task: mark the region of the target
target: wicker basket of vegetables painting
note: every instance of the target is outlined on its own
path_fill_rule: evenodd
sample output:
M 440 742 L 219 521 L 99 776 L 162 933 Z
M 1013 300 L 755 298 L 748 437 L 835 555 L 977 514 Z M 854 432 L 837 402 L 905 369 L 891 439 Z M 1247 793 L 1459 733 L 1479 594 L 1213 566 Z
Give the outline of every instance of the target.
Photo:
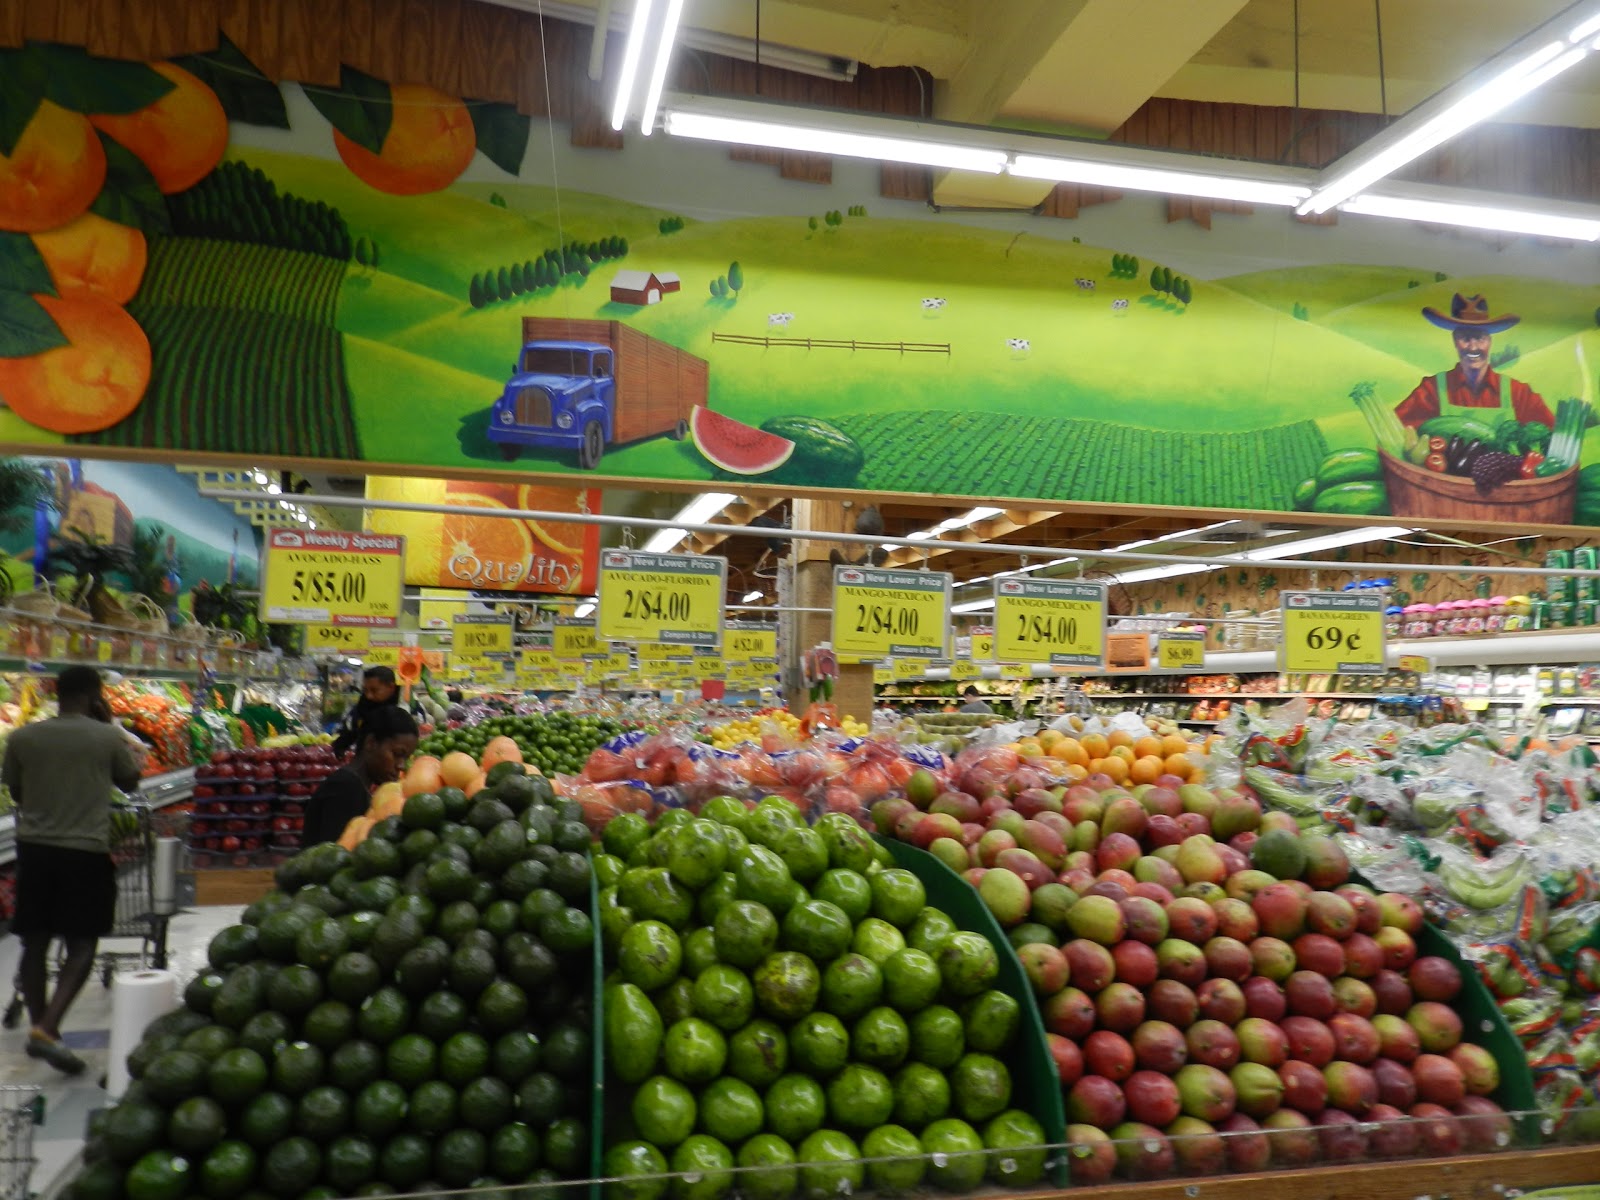
M 1578 470 L 1575 465 L 1548 477 L 1508 480 L 1482 494 L 1471 477 L 1445 474 L 1395 458 L 1380 450 L 1379 455 L 1392 516 L 1401 517 L 1501 522 L 1519 524 L 1572 524 L 1578 487 Z

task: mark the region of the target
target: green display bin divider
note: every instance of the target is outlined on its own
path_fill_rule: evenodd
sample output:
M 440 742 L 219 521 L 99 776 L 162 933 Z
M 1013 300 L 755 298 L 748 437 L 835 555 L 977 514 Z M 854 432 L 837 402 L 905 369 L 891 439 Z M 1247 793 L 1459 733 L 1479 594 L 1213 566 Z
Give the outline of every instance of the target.
M 981 934 L 995 947 L 999 963 L 998 987 L 1020 1001 L 1019 1037 L 1010 1055 L 1015 1101 L 1039 1122 L 1050 1145 L 1064 1144 L 1066 1125 L 1062 1090 L 1045 1035 L 1045 1029 L 1032 986 L 1009 939 L 973 887 L 932 854 L 898 840 L 873 835 L 891 854 L 896 865 L 910 871 L 923 883 L 929 904 L 946 912 L 960 928 Z M 1064 1160 L 1049 1170 L 1052 1184 L 1067 1187 L 1070 1173 Z
M 1462 1019 L 1467 1039 L 1485 1047 L 1495 1059 L 1500 1071 L 1500 1085 L 1491 1098 L 1508 1111 L 1529 1112 L 1537 1108 L 1532 1075 L 1523 1046 L 1513 1032 L 1489 990 L 1474 967 L 1463 959 L 1453 942 L 1431 924 L 1425 924 L 1415 940 L 1420 954 L 1442 957 L 1460 967 L 1463 985 L 1453 1005 Z M 1538 1117 L 1528 1116 L 1516 1119 L 1518 1141 L 1526 1146 L 1542 1142 Z
M 604 1114 L 606 1099 L 606 1084 L 604 1041 L 604 951 L 599 927 L 598 884 L 591 870 L 589 905 L 594 934 L 591 961 L 593 976 L 592 1008 L 593 1022 L 591 1035 L 592 1051 L 592 1090 L 590 1112 L 590 1179 L 589 1200 L 600 1200 L 602 1188 L 599 1182 L 604 1155 Z

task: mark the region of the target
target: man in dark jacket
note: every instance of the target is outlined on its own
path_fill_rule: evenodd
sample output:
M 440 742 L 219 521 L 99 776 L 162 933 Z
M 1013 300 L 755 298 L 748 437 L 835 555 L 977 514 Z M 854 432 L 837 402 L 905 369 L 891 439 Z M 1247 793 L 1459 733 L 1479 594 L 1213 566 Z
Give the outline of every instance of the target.
M 363 696 L 347 713 L 333 744 L 334 753 L 340 757 L 360 745 L 366 725 L 376 711 L 385 707 L 402 705 L 394 671 L 386 666 L 367 667 L 363 675 Z

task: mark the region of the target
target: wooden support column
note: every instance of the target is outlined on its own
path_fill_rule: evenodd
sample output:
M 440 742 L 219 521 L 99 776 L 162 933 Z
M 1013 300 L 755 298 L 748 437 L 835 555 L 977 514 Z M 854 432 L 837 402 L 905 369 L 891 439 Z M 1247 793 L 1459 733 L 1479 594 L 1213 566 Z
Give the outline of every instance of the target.
M 831 549 L 844 548 L 839 542 L 796 540 L 795 604 L 800 608 L 832 609 L 832 565 L 829 556 Z M 795 499 L 792 508 L 792 528 L 828 532 L 853 532 L 859 505 L 849 501 Z M 847 715 L 868 723 L 873 705 L 873 668 L 869 665 L 842 665 L 833 698 L 841 718 Z M 797 665 L 802 654 L 823 642 L 831 640 L 831 612 L 803 612 L 795 614 L 796 643 L 792 650 Z M 802 715 L 810 699 L 803 687 L 789 696 L 790 710 Z M 847 555 L 861 552 L 845 548 Z

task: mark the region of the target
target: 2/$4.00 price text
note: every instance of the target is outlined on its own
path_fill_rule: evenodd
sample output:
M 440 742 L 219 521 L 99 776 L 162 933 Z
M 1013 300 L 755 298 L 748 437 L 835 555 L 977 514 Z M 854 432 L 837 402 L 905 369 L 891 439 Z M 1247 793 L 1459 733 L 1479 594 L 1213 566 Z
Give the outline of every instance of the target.
M 855 633 L 884 634 L 902 637 L 915 637 L 919 633 L 920 615 L 917 609 L 898 605 L 875 605 L 857 604 L 856 610 Z
M 623 620 L 638 621 L 652 619 L 659 621 L 683 622 L 690 618 L 692 605 L 689 593 L 654 589 L 624 589 Z
M 365 602 L 367 594 L 367 578 L 362 572 L 296 569 L 291 580 L 294 601 L 327 604 L 359 604 Z
M 1303 632 L 1303 643 L 1308 649 L 1315 650 L 1342 648 L 1353 653 L 1362 647 L 1362 634 L 1355 631 L 1346 631 L 1337 626 L 1313 626 Z
M 1052 617 L 1043 615 L 1019 615 L 1016 641 L 1023 643 L 1040 643 L 1054 645 L 1076 645 L 1078 641 L 1078 623 L 1076 618 L 1061 616 Z

